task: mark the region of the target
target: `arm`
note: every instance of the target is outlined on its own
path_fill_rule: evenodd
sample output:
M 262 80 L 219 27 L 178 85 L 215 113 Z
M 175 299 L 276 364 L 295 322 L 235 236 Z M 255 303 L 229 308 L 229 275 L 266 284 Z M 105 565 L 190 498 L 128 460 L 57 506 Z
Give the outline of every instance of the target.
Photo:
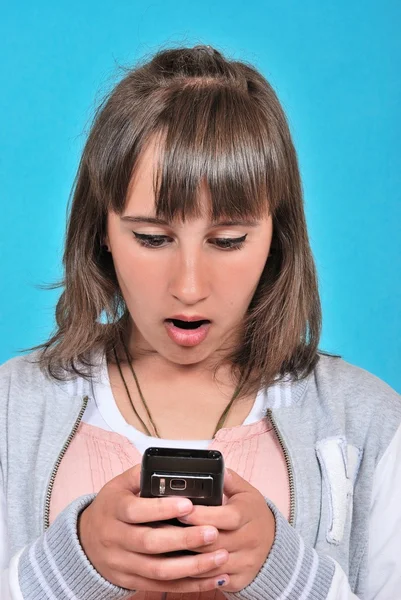
M 238 592 L 225 592 L 226 597 L 232 600 L 283 600 L 288 598 L 323 600 L 349 600 L 358 598 L 350 592 L 346 577 L 345 583 L 349 591 L 348 595 L 333 595 L 332 591 L 338 588 L 338 583 L 341 582 L 341 594 L 344 589 L 344 579 L 342 570 L 333 560 L 326 556 L 318 554 L 313 548 L 305 546 L 301 537 L 276 508 L 273 504 L 267 502 L 274 515 L 276 523 L 275 539 L 267 559 L 255 579 L 246 587 Z
M 0 598 L 3 600 L 23 600 L 18 582 L 18 572 L 17 570 L 19 554 L 9 563 L 7 534 L 6 517 L 6 507 L 5 498 L 2 486 L 0 486 Z
M 24 600 L 21 591 L 18 580 L 18 562 L 23 549 L 12 558 L 8 567 L 0 571 L 0 597 L 4 600 Z
M 225 592 L 226 597 L 232 600 L 283 600 L 289 598 L 323 600 L 357 600 L 357 596 L 351 591 L 346 575 L 338 563 L 323 554 L 318 554 L 313 548 L 305 546 L 302 539 L 275 507 L 268 503 L 276 519 L 276 531 L 275 540 L 268 557 L 255 579 L 245 588 L 239 592 L 233 593 Z M 377 465 L 373 485 L 369 525 L 368 578 L 364 600 L 401 600 L 401 426 L 400 426 L 390 444 Z
M 369 526 L 369 551 L 368 558 L 369 570 L 367 586 L 367 600 L 399 600 L 401 596 L 401 425 L 392 441 L 380 460 L 376 469 L 374 481 Z
M 133 592 L 113 585 L 101 576 L 94 568 L 86 556 L 78 539 L 77 527 L 79 514 L 92 502 L 94 495 L 79 498 L 69 505 L 43 534 L 12 557 L 9 556 L 9 548 L 7 536 L 7 509 L 3 483 L 3 471 L 2 456 L 6 454 L 7 411 L 3 410 L 3 401 L 7 403 L 10 396 L 13 376 L 18 380 L 22 375 L 16 368 L 23 365 L 23 357 L 18 357 L 0 365 L 0 460 L 0 600 L 45 600 L 49 598 L 60 600 L 81 599 L 111 600 L 132 596 Z
M 8 565 L 7 548 L 4 512 L 5 507 L 4 496 L 0 504 L 0 596 L 2 600 L 44 600 L 48 598 L 56 598 L 60 600 L 75 598 L 85 599 L 94 597 L 98 600 L 112 600 L 132 596 L 133 592 L 113 585 L 104 579 L 93 567 L 84 553 L 78 539 L 77 522 L 80 512 L 92 501 L 92 497 L 86 496 L 77 499 L 66 508 L 44 534 L 34 542 L 21 550 L 13 557 Z

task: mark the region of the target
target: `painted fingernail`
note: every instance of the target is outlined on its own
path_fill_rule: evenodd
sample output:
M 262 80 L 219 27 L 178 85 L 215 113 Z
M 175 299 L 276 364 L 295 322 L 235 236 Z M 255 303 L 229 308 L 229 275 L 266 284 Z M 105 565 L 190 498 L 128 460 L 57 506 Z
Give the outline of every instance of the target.
M 215 556 L 215 563 L 216 565 L 220 565 L 224 564 L 227 560 L 227 553 L 223 551 L 219 551 Z
M 191 501 L 186 499 L 183 499 L 177 503 L 177 509 L 179 514 L 182 515 L 187 514 L 192 511 L 192 506 L 193 506 Z
M 203 533 L 204 542 L 208 544 L 209 543 L 211 543 L 216 540 L 217 536 L 217 531 L 214 529 L 206 529 Z
M 226 585 L 227 581 L 226 579 L 218 579 L 216 583 L 216 587 L 221 587 L 225 585 Z

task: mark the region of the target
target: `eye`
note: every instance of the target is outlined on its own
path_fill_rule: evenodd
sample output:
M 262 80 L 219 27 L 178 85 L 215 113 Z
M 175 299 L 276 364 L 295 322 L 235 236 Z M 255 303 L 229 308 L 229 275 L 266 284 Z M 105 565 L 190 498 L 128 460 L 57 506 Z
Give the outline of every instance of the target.
M 245 235 L 237 238 L 215 238 L 210 240 L 210 243 L 216 246 L 221 249 L 226 250 L 237 250 L 241 249 L 246 239 L 247 235 L 246 233 Z
M 168 236 L 164 235 L 158 235 L 142 234 L 135 232 L 133 232 L 136 240 L 141 246 L 149 248 L 159 248 L 165 246 L 172 239 Z

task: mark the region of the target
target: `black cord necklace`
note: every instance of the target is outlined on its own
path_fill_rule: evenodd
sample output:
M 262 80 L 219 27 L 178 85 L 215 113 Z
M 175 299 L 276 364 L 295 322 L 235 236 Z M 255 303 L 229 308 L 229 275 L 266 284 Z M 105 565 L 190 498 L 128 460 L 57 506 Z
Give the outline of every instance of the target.
M 140 416 L 137 411 L 131 397 L 128 386 L 124 377 L 118 357 L 115 348 L 113 348 L 114 355 L 117 366 L 133 411 L 145 430 L 148 436 L 153 437 L 162 438 L 153 419 L 144 397 L 136 374 L 132 364 L 132 359 L 123 340 L 121 340 L 131 371 L 135 381 L 138 392 L 151 424 L 153 428 L 153 435 L 150 431 L 146 424 Z M 212 437 L 214 438 L 217 432 L 221 429 L 236 398 L 238 397 L 241 387 L 239 384 L 234 392 L 233 396 L 221 415 L 218 422 Z

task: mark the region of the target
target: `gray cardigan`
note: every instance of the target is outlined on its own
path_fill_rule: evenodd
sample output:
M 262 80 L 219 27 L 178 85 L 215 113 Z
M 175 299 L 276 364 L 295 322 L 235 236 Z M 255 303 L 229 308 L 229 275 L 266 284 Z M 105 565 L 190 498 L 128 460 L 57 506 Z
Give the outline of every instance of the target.
M 272 600 L 283 594 L 283 598 L 328 598 L 337 564 L 347 577 L 350 589 L 362 599 L 367 588 L 369 513 L 376 466 L 393 439 L 401 422 L 401 398 L 384 383 L 372 375 L 337 358 L 321 355 L 317 366 L 308 378 L 292 383 L 292 405 L 271 411 L 270 415 L 286 456 L 292 490 L 292 517 L 290 525 L 270 502 L 276 521 L 276 535 L 273 547 L 261 571 L 248 587 L 238 593 L 226 593 L 227 597 L 254 600 Z M 107 581 L 91 566 L 80 545 L 77 534 L 77 517 L 94 497 L 90 496 L 79 498 L 67 507 L 48 529 L 46 521 L 51 484 L 63 450 L 72 438 L 84 410 L 84 398 L 91 395 L 90 383 L 78 377 L 73 385 L 74 393 L 67 392 L 67 384 L 46 378 L 30 360 L 31 355 L 11 359 L 0 367 L 0 482 L 6 497 L 9 544 L 11 556 L 26 546 L 19 561 L 19 584 L 24 599 L 41 600 L 50 597 L 62 600 L 75 596 L 82 600 L 110 600 L 129 596 L 133 592 L 116 587 Z M 332 467 L 337 470 L 337 477 L 333 480 Z

